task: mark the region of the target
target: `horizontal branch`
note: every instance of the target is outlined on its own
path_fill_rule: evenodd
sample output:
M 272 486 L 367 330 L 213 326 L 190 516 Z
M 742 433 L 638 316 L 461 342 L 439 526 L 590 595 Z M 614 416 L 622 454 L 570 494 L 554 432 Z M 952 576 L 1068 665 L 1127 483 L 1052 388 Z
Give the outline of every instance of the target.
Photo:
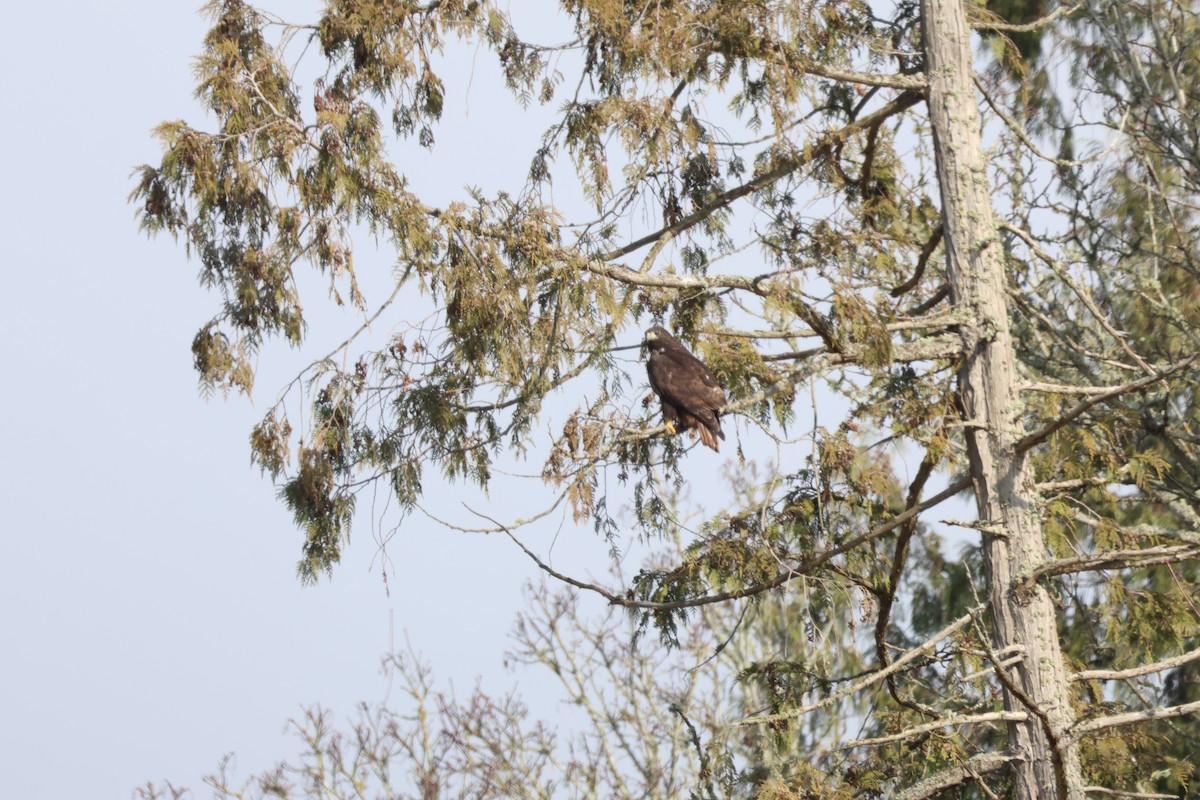
M 1170 539 L 1184 542 L 1193 545 L 1200 546 L 1200 530 L 1180 528 L 1166 528 L 1159 526 L 1147 524 L 1142 524 L 1131 526 L 1117 526 L 1111 518 L 1103 518 L 1081 513 L 1072 514 L 1071 518 L 1082 524 L 1097 528 L 1108 526 L 1113 530 L 1123 535 L 1139 538 L 1149 538 Z
M 732 275 L 685 275 L 670 273 L 645 273 L 602 259 L 584 259 L 582 265 L 588 272 L 629 285 L 652 288 L 701 289 L 738 289 L 759 294 L 768 294 L 766 275 L 755 277 Z M 578 260 L 578 255 L 575 251 L 565 248 L 547 248 L 566 262 Z
M 1069 677 L 1073 681 L 1096 680 L 1123 680 L 1163 671 L 1174 668 L 1193 661 L 1200 660 L 1200 647 L 1191 651 L 1169 659 L 1123 670 L 1089 670 L 1077 672 Z
M 483 413 L 502 410 L 515 405 L 529 398 L 529 384 L 525 384 L 525 391 L 519 392 L 513 396 L 506 399 L 488 403 L 475 403 L 464 406 L 457 406 L 457 409 L 467 413 Z M 548 384 L 544 391 L 545 395 L 574 379 L 593 366 L 596 357 L 606 351 L 600 350 L 589 352 L 588 356 L 571 369 L 562 373 Z
M 1118 479 L 1105 476 L 1096 477 L 1043 482 L 1035 484 L 1035 490 L 1040 494 L 1063 491 L 1125 483 L 1127 479 Z M 1128 473 L 1128 467 L 1120 467 L 1119 473 Z
M 941 331 L 963 323 L 964 315 L 956 312 L 927 317 L 903 318 L 882 326 L 889 332 L 898 332 L 936 330 Z M 820 336 L 816 330 L 800 328 L 780 331 L 776 330 L 745 330 L 723 327 L 710 331 L 715 336 L 743 339 L 768 340 L 810 338 Z
M 961 677 L 959 682 L 964 684 L 971 681 L 980 679 L 996 672 L 997 669 L 1002 670 L 1006 670 L 1021 663 L 1025 658 L 1024 647 L 1019 654 L 1007 657 L 991 666 L 987 667 L 975 672 L 970 673 Z
M 922 77 L 904 75 L 871 73 L 826 66 L 818 63 L 803 63 L 799 69 L 805 73 L 835 80 L 877 87 L 922 91 L 927 87 L 927 81 Z
M 1083 788 L 1084 793 L 1102 794 L 1115 797 L 1126 798 L 1133 800 L 1178 800 L 1178 795 L 1146 792 L 1120 791 L 1098 786 L 1088 786 Z
M 938 794 L 944 790 L 1002 769 L 1015 759 L 1015 755 L 989 754 L 976 755 L 960 765 L 938 772 L 896 795 L 896 800 L 925 800 Z
M 1099 395 L 1111 392 L 1122 387 L 1102 386 L 1079 386 L 1046 382 L 1029 382 L 1020 384 L 1019 389 L 1023 391 L 1032 391 L 1053 394 L 1086 395 Z
M 947 333 L 922 338 L 915 341 L 892 343 L 889 363 L 896 364 L 958 358 L 962 351 L 961 339 L 957 335 Z M 859 364 L 872 359 L 865 345 L 850 343 L 835 352 L 824 346 L 800 350 L 769 354 L 762 357 L 764 361 L 775 362 L 806 360 L 825 353 L 829 357 L 823 367 L 835 367 Z
M 1126 713 L 1102 717 L 1082 722 L 1072 728 L 1069 735 L 1070 741 L 1078 741 L 1086 734 L 1105 729 L 1155 720 L 1172 718 L 1200 713 L 1200 700 L 1189 703 L 1173 706 Z
M 985 30 L 1001 32 L 1014 32 L 1018 33 L 1033 32 L 1048 25 L 1058 18 L 1071 14 L 1083 7 L 1082 3 L 1061 6 L 1045 16 L 1027 23 L 1019 24 L 996 21 L 970 21 L 970 27 L 979 30 Z
M 896 734 L 880 737 L 854 740 L 842 745 L 837 749 L 848 749 L 856 747 L 871 747 L 897 742 L 946 727 L 995 722 L 1021 722 L 1029 720 L 1026 712 L 988 712 L 975 715 L 968 715 L 946 718 L 910 727 Z
M 1200 548 L 1188 545 L 1174 545 L 1105 552 L 1078 556 L 1047 563 L 1036 569 L 1024 582 L 1022 588 L 1028 591 L 1043 577 L 1109 569 L 1123 569 L 1162 563 L 1176 563 L 1182 561 L 1200 559 Z

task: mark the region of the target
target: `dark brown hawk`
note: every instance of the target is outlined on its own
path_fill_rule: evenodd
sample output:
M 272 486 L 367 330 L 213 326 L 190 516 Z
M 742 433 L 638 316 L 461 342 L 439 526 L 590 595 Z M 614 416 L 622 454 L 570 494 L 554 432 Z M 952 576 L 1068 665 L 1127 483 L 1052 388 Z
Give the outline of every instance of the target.
M 726 396 L 711 370 L 662 327 L 654 326 L 645 333 L 645 344 L 649 352 L 647 371 L 652 389 L 662 402 L 663 413 L 669 432 L 696 430 L 703 444 L 719 452 L 718 439 L 725 438 L 720 426 L 719 412 L 727 403 Z

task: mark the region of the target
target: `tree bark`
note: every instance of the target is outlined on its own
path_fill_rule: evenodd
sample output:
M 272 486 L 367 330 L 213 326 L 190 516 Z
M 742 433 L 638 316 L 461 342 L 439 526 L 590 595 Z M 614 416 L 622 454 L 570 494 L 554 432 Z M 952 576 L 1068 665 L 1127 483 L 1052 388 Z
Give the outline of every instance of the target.
M 979 516 L 984 525 L 983 546 L 995 651 L 1023 648 L 1024 658 L 1017 666 L 997 671 L 1003 685 L 1006 711 L 1029 711 L 1028 721 L 1008 723 L 1008 751 L 1015 798 L 1083 800 L 1079 758 L 1066 733 L 1074 721 L 1067 670 L 1060 650 L 1054 605 L 1044 587 L 1020 588 L 1019 583 L 1045 562 L 1046 554 L 1031 470 L 1017 445 L 1023 434 L 1016 380 L 1016 358 L 1009 326 L 1005 275 L 979 131 L 981 124 L 975 97 L 970 36 L 961 0 L 922 0 L 929 104 L 943 207 L 944 244 L 952 303 L 968 322 L 961 328 L 965 356 L 958 376 L 958 389 Z

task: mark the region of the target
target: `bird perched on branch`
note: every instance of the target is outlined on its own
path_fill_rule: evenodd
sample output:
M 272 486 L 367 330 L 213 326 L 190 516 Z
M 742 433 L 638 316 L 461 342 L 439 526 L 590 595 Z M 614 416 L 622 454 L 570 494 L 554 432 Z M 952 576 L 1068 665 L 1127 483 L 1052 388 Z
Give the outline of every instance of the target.
M 695 430 L 704 444 L 715 451 L 719 451 L 717 438 L 724 439 L 719 417 L 721 411 L 727 403 L 727 398 L 711 370 L 662 327 L 656 325 L 646 332 L 644 342 L 649 352 L 647 371 L 652 389 L 662 402 L 663 414 L 669 433 L 673 435 L 678 431 Z

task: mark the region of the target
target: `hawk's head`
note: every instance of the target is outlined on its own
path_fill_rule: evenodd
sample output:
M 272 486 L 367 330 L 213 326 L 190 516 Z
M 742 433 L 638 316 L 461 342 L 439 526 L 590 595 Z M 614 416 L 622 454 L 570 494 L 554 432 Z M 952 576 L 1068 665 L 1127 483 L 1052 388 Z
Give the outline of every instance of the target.
M 669 343 L 674 341 L 674 337 L 664 328 L 660 326 L 654 326 L 646 331 L 644 342 L 647 348 L 652 351 L 662 350 Z

